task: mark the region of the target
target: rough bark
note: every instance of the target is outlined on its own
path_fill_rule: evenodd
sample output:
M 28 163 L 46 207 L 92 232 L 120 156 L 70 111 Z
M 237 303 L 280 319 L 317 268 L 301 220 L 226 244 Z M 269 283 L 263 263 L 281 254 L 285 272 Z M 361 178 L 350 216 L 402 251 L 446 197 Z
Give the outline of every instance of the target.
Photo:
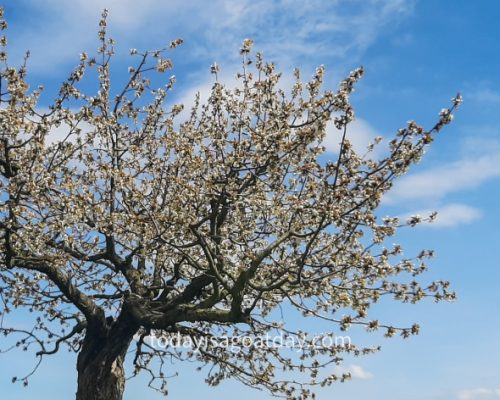
M 87 330 L 77 362 L 78 380 L 78 387 L 76 396 L 76 400 L 121 400 L 125 389 L 125 380 L 124 361 L 126 353 L 134 334 L 137 331 L 131 326 L 118 322 L 113 324 L 98 324 L 98 326 L 90 326 Z

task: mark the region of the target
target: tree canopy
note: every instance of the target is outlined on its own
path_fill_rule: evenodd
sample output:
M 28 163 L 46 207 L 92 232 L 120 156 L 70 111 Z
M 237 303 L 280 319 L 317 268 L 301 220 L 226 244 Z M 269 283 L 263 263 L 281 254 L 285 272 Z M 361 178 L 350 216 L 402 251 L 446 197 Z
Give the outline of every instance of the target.
M 213 386 L 228 377 L 294 400 L 314 397 L 312 388 L 348 378 L 348 374 L 335 375 L 327 365 L 341 363 L 343 353 L 363 354 L 377 349 L 356 347 L 353 343 L 332 344 L 320 339 L 333 336 L 309 331 L 306 324 L 299 330 L 278 312 L 281 307 L 297 311 L 306 318 L 330 321 L 332 331 L 362 324 L 369 331 L 384 329 L 388 336 L 418 334 L 419 326 L 401 327 L 369 318 L 370 306 L 382 296 L 392 296 L 396 301 L 415 302 L 429 296 L 437 300 L 454 298 L 443 280 L 422 287 L 415 278 L 426 270 L 425 259 L 433 254 L 426 250 L 412 257 L 402 256 L 402 246 L 385 243 L 400 227 L 420 223 L 418 216 L 405 221 L 376 214 L 382 199 L 397 178 L 419 161 L 436 133 L 452 120 L 452 113 L 462 100 L 458 94 L 450 108 L 442 109 L 436 124 L 428 130 L 411 121 L 387 142 L 378 139 L 359 155 L 349 141 L 349 126 L 355 117 L 349 98 L 364 69 L 354 69 L 335 91 L 323 91 L 324 67 L 319 67 L 310 81 L 303 82 L 297 69 L 292 88 L 283 88 L 274 65 L 252 50 L 252 40 L 246 39 L 241 47 L 242 67 L 235 89 L 218 82 L 219 66 L 210 67 L 215 80 L 206 103 L 198 99 L 189 111 L 168 101 L 176 77 L 167 78 L 159 89 L 151 85 L 151 75 L 173 69 L 169 53 L 182 42 L 179 38 L 161 50 L 130 52 L 136 61 L 120 91 L 111 85 L 110 67 L 114 53 L 114 42 L 106 34 L 106 10 L 100 22 L 98 53 L 95 58 L 82 53 L 80 63 L 61 86 L 58 96 L 48 108 L 39 105 L 42 88 L 29 91 L 26 64 L 14 68 L 8 63 L 5 38 L 1 38 L 0 101 L 0 333 L 18 338 L 17 346 L 35 350 L 39 360 L 65 346 L 78 353 L 78 399 L 121 399 L 125 385 L 124 358 L 131 347 L 135 375 L 143 371 L 151 375 L 150 385 L 166 393 L 167 377 L 175 372 L 167 361 L 190 359 L 208 365 L 207 382 Z M 279 334 L 304 346 L 296 356 L 279 347 L 256 343 L 258 338 Z M 327 125 L 333 122 L 340 133 L 338 155 L 325 154 L 324 141 Z M 19 309 L 29 310 L 33 324 L 28 329 L 7 325 L 6 315 Z M 203 345 L 192 349 L 158 345 L 151 338 L 171 339 L 180 335 Z M 90 68 L 97 71 L 99 91 L 89 96 L 79 86 Z M 241 346 L 236 353 L 217 340 L 224 337 Z M 373 146 L 387 146 L 386 155 L 374 157 Z M 53 140 L 54 131 L 65 131 L 64 137 Z

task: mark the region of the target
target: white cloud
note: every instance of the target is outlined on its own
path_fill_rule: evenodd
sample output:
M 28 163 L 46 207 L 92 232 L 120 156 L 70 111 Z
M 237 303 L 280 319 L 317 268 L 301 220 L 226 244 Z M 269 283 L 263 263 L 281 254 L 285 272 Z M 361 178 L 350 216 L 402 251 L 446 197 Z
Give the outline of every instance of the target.
M 131 0 L 76 0 L 69 2 L 62 0 L 46 0 L 48 1 L 30 3 L 29 12 L 20 19 L 9 24 L 15 33 L 10 32 L 10 43 L 16 45 L 9 51 L 18 59 L 29 49 L 31 53 L 29 68 L 39 73 L 55 73 L 61 65 L 76 65 L 79 59 L 78 54 L 83 51 L 93 51 L 98 48 L 97 31 L 101 12 L 105 7 L 110 10 L 108 27 L 113 37 L 121 39 L 134 43 L 150 21 L 158 22 L 155 17 L 168 16 L 168 9 L 177 9 L 182 3 L 178 1 L 161 2 L 156 0 L 145 0 L 138 2 Z M 164 37 L 163 45 L 170 41 L 174 37 Z M 5 16 L 9 19 L 9 8 Z M 147 39 L 152 39 L 150 35 Z
M 281 0 L 270 2 L 266 0 L 242 0 L 238 2 L 227 0 L 215 0 L 208 3 L 201 0 L 186 1 L 172 0 L 167 2 L 158 0 L 77 0 L 69 2 L 64 0 L 48 0 L 44 2 L 30 3 L 29 14 L 11 24 L 16 32 L 14 53 L 18 56 L 26 49 L 32 49 L 31 67 L 38 71 L 43 68 L 48 73 L 64 63 L 76 64 L 79 51 L 97 48 L 96 30 L 100 12 L 104 7 L 109 8 L 109 27 L 113 36 L 126 47 L 137 47 L 141 44 L 151 48 L 166 43 L 178 36 L 190 36 L 194 50 L 187 55 L 196 59 L 200 54 L 221 60 L 236 53 L 243 37 L 252 37 L 260 50 L 286 68 L 300 64 L 315 63 L 326 58 L 337 63 L 349 60 L 350 67 L 376 39 L 385 26 L 396 23 L 413 11 L 414 0 L 354 0 L 346 8 L 341 2 L 316 0 L 305 2 L 297 0 Z
M 462 141 L 460 147 L 464 158 L 479 158 L 488 154 L 495 155 L 500 155 L 500 140 L 498 139 L 500 132 L 499 127 L 492 124 L 485 124 L 481 125 L 477 125 L 473 126 L 469 125 L 462 126 L 460 130 L 465 133 L 474 132 L 474 136 L 465 137 Z
M 472 92 L 466 97 L 468 97 L 475 101 L 482 103 L 491 103 L 496 104 L 500 103 L 500 92 L 492 90 L 493 89 L 487 88 L 483 88 Z
M 493 389 L 483 388 L 478 388 L 474 389 L 469 389 L 460 391 L 457 396 L 457 400 L 487 400 L 500 399 L 500 388 Z
M 364 155 L 367 150 L 367 146 L 372 143 L 376 136 L 380 136 L 372 126 L 366 121 L 360 118 L 357 118 L 348 125 L 346 138 L 347 137 L 356 152 L 360 155 Z M 342 131 L 336 128 L 331 121 L 327 126 L 325 138 L 323 142 L 327 152 L 338 154 L 342 137 Z M 375 147 L 372 153 L 373 156 L 378 156 L 381 145 Z
M 425 223 L 418 226 L 434 228 L 453 227 L 464 224 L 470 223 L 482 217 L 482 212 L 476 208 L 466 205 L 457 203 L 453 203 L 434 209 L 419 210 L 402 216 L 400 219 L 402 222 L 407 220 L 411 216 L 418 215 L 424 218 L 429 216 L 432 212 L 436 211 L 438 213 L 436 219 L 431 223 Z
M 76 139 L 75 131 L 71 132 L 71 127 L 65 122 L 61 122 L 59 125 L 51 124 L 50 129 L 47 134 L 45 138 L 45 145 L 51 145 L 55 143 L 67 140 L 68 141 L 74 143 Z M 92 125 L 87 122 L 82 120 L 75 126 L 72 128 L 78 128 L 83 133 L 89 133 L 95 129 Z M 39 115 L 49 114 L 49 109 L 41 107 L 37 109 L 37 113 L 39 116 L 30 116 L 29 120 L 37 122 L 41 122 L 40 121 Z M 21 137 L 28 138 L 25 133 L 20 133 Z M 71 111 L 75 112 L 78 110 L 74 109 Z
M 365 380 L 371 379 L 375 376 L 373 374 L 363 369 L 361 366 L 357 365 L 351 365 L 349 366 L 336 366 L 334 369 L 334 373 L 338 375 L 340 375 L 346 373 L 350 373 L 352 379 L 356 379 Z
M 68 140 L 73 143 L 76 139 L 76 135 L 74 133 L 67 139 L 69 133 L 71 129 L 69 125 L 63 122 L 58 126 L 52 126 L 50 131 L 49 131 L 45 142 L 49 145 L 65 140 Z M 95 128 L 86 121 L 80 121 L 77 127 L 84 133 L 92 132 Z
M 440 199 L 449 194 L 459 191 L 473 189 L 479 186 L 488 180 L 500 177 L 500 152 L 496 152 L 488 154 L 484 154 L 473 159 L 468 158 L 447 164 L 419 173 L 407 176 L 402 178 L 396 182 L 392 190 L 387 195 L 385 200 L 389 203 L 393 203 L 404 200 Z

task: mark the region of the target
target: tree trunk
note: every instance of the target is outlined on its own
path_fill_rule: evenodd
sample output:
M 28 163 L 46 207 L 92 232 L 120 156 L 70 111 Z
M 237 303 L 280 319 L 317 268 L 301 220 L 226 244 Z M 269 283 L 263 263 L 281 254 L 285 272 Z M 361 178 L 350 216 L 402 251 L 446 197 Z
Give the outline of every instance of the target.
M 76 400 L 121 400 L 125 389 L 125 380 L 124 361 L 126 353 L 135 332 L 135 329 L 104 326 L 96 328 L 87 328 L 86 334 L 77 360 L 78 384 Z

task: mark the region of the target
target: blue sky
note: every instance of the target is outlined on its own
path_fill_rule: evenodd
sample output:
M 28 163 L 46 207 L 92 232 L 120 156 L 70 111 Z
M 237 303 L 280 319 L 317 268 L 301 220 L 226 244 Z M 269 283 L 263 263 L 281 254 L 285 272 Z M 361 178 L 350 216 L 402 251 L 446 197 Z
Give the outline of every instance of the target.
M 327 67 L 327 88 L 334 88 L 349 70 L 363 64 L 366 73 L 352 98 L 358 118 L 348 135 L 359 149 L 377 134 L 388 138 L 411 118 L 429 127 L 434 122 L 440 109 L 449 106 L 450 100 L 459 90 L 465 100 L 452 125 L 442 131 L 422 162 L 400 181 L 386 201 L 381 212 L 402 215 L 436 210 L 440 212 L 436 223 L 400 232 L 398 239 L 409 253 L 425 248 L 434 248 L 438 256 L 431 261 L 431 270 L 423 279 L 449 279 L 458 295 L 456 303 L 405 305 L 385 303 L 374 310 L 384 318 L 402 325 L 417 322 L 423 327 L 420 335 L 406 340 L 353 332 L 352 336 L 367 344 L 382 344 L 382 352 L 347 362 L 345 367 L 353 372 L 354 380 L 319 392 L 318 399 L 414 400 L 500 400 L 500 269 L 496 249 L 500 243 L 500 111 L 500 23 L 500 2 L 493 0 L 472 1 L 456 0 L 271 1 L 267 0 L 214 1 L 50 0 L 12 0 L 3 2 L 9 24 L 9 51 L 17 61 L 28 48 L 32 54 L 29 64 L 30 82 L 47 86 L 47 99 L 76 63 L 82 50 L 92 52 L 97 46 L 96 33 L 100 10 L 106 6 L 110 11 L 110 33 L 117 40 L 116 77 L 126 72 L 128 48 L 148 49 L 162 46 L 180 35 L 186 43 L 172 55 L 178 84 L 174 92 L 175 100 L 188 104 L 196 91 L 206 92 L 213 81 L 208 69 L 214 60 L 221 65 L 223 78 L 230 86 L 239 64 L 238 49 L 243 38 L 254 38 L 255 47 L 276 63 L 287 79 L 295 66 L 301 67 L 305 78 L 321 63 Z M 27 354 L 9 353 L 0 356 L 0 387 L 4 399 L 15 400 L 71 398 L 76 388 L 75 356 L 64 353 L 47 360 L 26 389 L 10 383 L 11 377 L 27 371 L 32 361 Z M 240 400 L 271 397 L 234 383 L 226 383 L 215 389 L 205 386 L 202 375 L 189 366 L 181 366 L 181 375 L 170 382 L 171 398 L 233 399 L 236 393 Z M 147 392 L 141 379 L 128 382 L 125 398 L 129 400 L 145 397 L 159 399 L 154 392 Z M 328 150 L 335 152 L 335 140 L 326 141 Z

